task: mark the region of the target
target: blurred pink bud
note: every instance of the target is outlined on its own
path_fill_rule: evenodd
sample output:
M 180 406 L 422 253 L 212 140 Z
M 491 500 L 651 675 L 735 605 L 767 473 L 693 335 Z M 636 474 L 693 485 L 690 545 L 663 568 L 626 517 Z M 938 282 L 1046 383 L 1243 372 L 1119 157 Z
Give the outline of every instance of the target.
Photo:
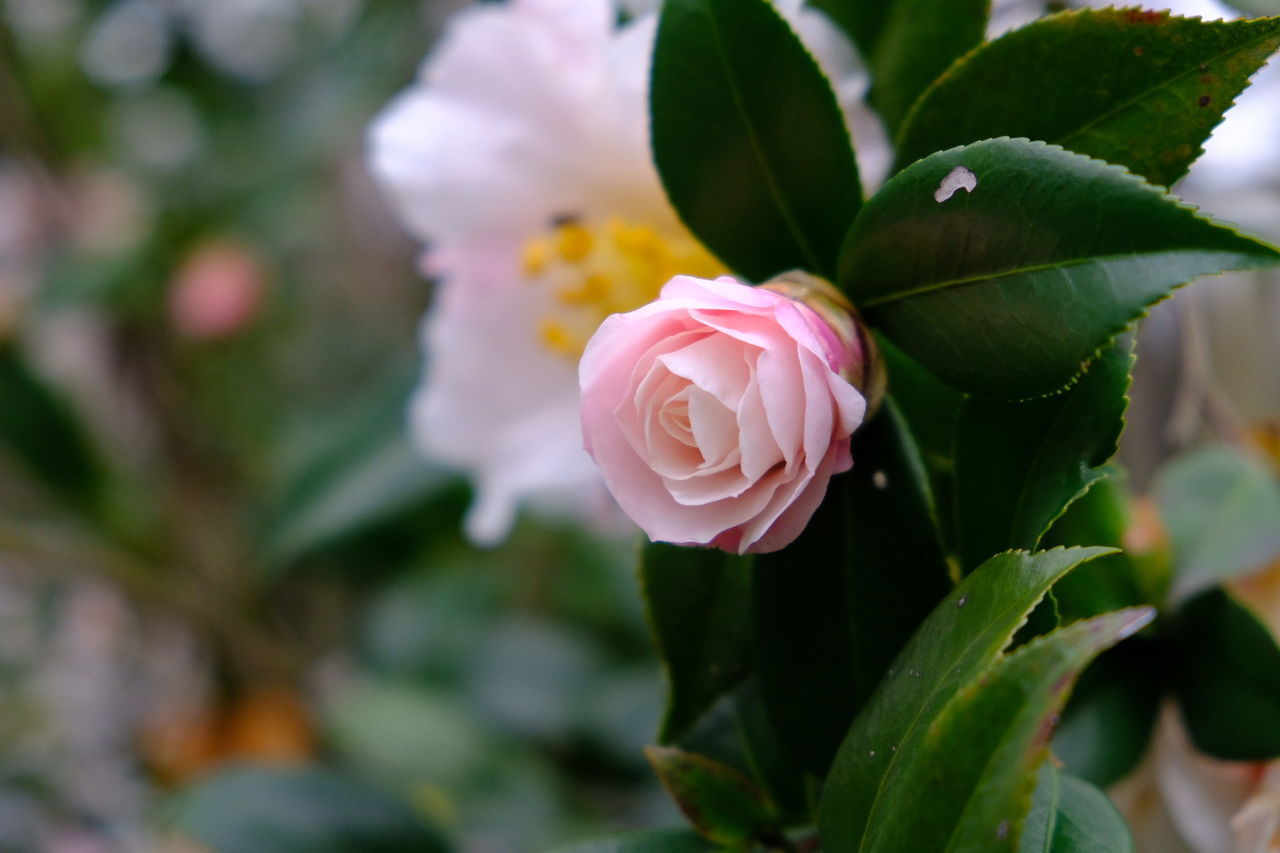
M 260 311 L 266 284 L 266 274 L 257 255 L 245 245 L 229 241 L 219 241 L 199 247 L 188 256 L 176 272 L 169 291 L 169 316 L 171 324 L 180 336 L 197 341 L 208 341 L 222 339 L 238 333 L 253 321 Z

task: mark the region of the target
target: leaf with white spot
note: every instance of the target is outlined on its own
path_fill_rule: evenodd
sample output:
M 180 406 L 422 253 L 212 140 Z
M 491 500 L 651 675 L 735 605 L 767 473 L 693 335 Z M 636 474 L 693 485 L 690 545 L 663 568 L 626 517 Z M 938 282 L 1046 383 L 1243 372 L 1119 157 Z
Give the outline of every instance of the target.
M 1104 345 L 1176 287 L 1195 278 L 1229 270 L 1267 267 L 1280 262 L 1280 251 L 1212 221 L 1122 169 L 1044 143 L 998 138 L 931 155 L 893 177 L 865 206 L 850 231 L 842 252 L 839 283 L 868 321 L 938 378 L 968 393 L 1016 400 L 1052 393 L 1067 385 Z M 939 204 L 934 193 L 959 166 L 975 175 L 976 186 Z

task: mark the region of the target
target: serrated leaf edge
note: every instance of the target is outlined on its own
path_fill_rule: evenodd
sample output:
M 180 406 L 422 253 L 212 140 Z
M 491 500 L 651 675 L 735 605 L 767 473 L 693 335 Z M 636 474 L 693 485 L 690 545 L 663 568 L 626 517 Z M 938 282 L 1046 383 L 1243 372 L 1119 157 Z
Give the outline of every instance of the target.
M 1127 415 L 1131 401 L 1130 393 L 1133 382 L 1133 372 L 1136 361 L 1136 337 L 1130 344 L 1129 348 L 1125 387 L 1122 396 L 1123 405 L 1120 420 L 1120 427 L 1115 441 L 1111 444 L 1106 461 L 1089 469 L 1087 473 L 1088 478 L 1079 490 L 1066 500 L 1056 515 L 1051 518 L 1036 538 L 1034 545 L 1038 546 L 1045 535 L 1073 504 L 1082 498 L 1099 482 L 1108 476 L 1104 469 L 1119 450 L 1119 442 L 1127 426 Z M 1072 381 L 1066 390 L 1078 383 L 1087 371 L 1082 370 Z M 1096 356 L 1091 362 L 1096 361 Z
M 1027 557 L 1069 551 L 1083 551 L 1090 552 L 1061 572 L 1030 604 L 1024 611 L 1020 621 L 1004 636 L 993 659 L 975 678 L 980 678 L 1005 656 L 1011 643 L 1018 632 L 1026 623 L 1030 615 L 1044 598 L 1053 584 L 1082 565 L 1096 559 L 1113 554 L 1122 553 L 1120 549 L 1107 546 L 1057 546 L 1043 551 L 1033 552 L 1027 549 L 1009 549 L 989 557 L 984 564 L 999 557 L 1009 555 L 1021 555 Z M 870 822 L 870 817 L 874 814 L 884 790 L 883 781 L 888 778 L 901 753 L 896 750 L 883 770 L 873 798 L 867 812 L 867 822 L 859 839 L 856 850 L 861 851 Z M 929 694 L 921 704 L 916 715 L 908 724 L 901 741 L 906 742 L 910 733 L 918 731 L 919 716 L 935 696 L 937 692 Z M 953 606 L 960 584 L 937 607 Z M 885 676 L 885 683 L 897 673 L 896 660 Z M 955 696 L 939 709 L 939 715 L 954 700 Z M 976 574 L 976 570 L 967 577 L 972 578 Z
M 896 151 L 901 145 L 906 129 L 910 127 L 916 114 L 930 94 L 942 85 L 976 54 L 1008 37 L 1048 22 L 1054 22 L 1069 17 L 1097 17 L 1103 12 L 1153 11 L 1139 6 L 1121 6 L 1111 5 L 1104 7 L 1088 7 L 1064 10 L 1043 16 L 1006 32 L 992 40 L 985 40 L 958 58 L 918 96 L 903 119 L 898 132 L 892 140 Z M 1280 16 L 1267 16 L 1229 20 L 1216 19 L 1211 21 L 1205 21 L 1202 16 L 1189 16 L 1175 15 L 1164 9 L 1166 19 L 1212 24 L 1217 23 L 1228 25 L 1280 20 Z M 1216 129 L 1225 119 L 1226 114 L 1237 101 L 1234 96 L 1211 130 Z M 895 160 L 891 167 L 891 176 L 909 167 L 911 163 L 901 164 Z M 1246 91 L 1262 65 L 1249 76 L 1241 92 Z M 1091 124 L 1072 132 L 1074 136 L 1096 123 Z M 1203 153 L 1203 144 L 1198 147 L 1199 153 Z M 1176 79 L 1194 72 L 1186 72 Z M 1226 54 L 1218 54 L 1216 59 Z
M 1087 660 L 1091 660 L 1102 652 L 1138 632 L 1156 617 L 1156 609 L 1148 604 L 1123 609 L 1076 621 L 1056 629 L 1048 634 L 1035 637 L 1012 651 L 1005 652 L 986 670 L 959 691 L 939 712 L 929 729 L 928 736 L 932 737 L 960 707 L 969 702 L 986 686 L 988 680 L 997 669 L 1014 664 L 1023 658 L 1031 655 L 1066 633 L 1089 633 L 1096 624 L 1114 620 L 1118 622 L 1120 614 L 1130 614 L 1130 620 L 1114 632 L 1112 641 L 1088 656 Z M 1017 806 L 1019 818 L 1010 822 L 1010 832 L 1015 843 L 1021 836 L 1034 794 L 1035 783 L 1026 787 L 1026 793 L 1020 797 Z M 1062 701 L 1047 711 L 1048 718 L 1060 712 L 1082 671 L 1082 666 L 1061 690 Z M 1051 737 L 1045 737 L 1042 744 L 1032 744 L 1032 753 L 1041 752 L 1040 758 L 1033 759 L 1031 771 L 1035 771 L 1049 754 L 1051 746 Z
M 1201 208 L 1182 199 L 1163 188 L 1130 171 L 1124 166 L 1072 151 L 1058 144 L 1021 137 L 1000 136 L 976 141 L 935 152 L 914 162 L 909 168 L 932 157 L 961 151 L 974 146 L 994 142 L 1019 142 L 1055 150 L 1102 165 L 1187 212 L 1200 221 L 1226 231 L 1267 251 L 1274 256 L 1273 265 L 1280 265 L 1280 248 L 1240 230 L 1239 226 L 1201 213 Z M 1033 400 L 1056 395 L 1075 384 L 1093 361 L 1106 349 L 1113 345 L 1117 338 L 1150 314 L 1151 309 L 1172 297 L 1175 292 L 1193 282 L 1254 268 L 1239 268 L 1201 275 L 1170 287 L 1166 294 L 1145 305 L 1122 325 L 1111 333 L 1086 359 L 1082 360 L 1076 371 L 1067 382 L 1044 393 L 1022 397 L 991 397 L 979 394 L 973 396 L 1014 401 Z M 858 303 L 858 309 L 865 309 L 953 286 L 965 286 L 1016 274 L 1066 267 L 1108 259 L 1114 256 L 1100 256 L 1060 263 L 1004 271 L 967 280 L 948 282 L 895 295 L 893 299 Z M 849 231 L 857 227 L 857 218 Z

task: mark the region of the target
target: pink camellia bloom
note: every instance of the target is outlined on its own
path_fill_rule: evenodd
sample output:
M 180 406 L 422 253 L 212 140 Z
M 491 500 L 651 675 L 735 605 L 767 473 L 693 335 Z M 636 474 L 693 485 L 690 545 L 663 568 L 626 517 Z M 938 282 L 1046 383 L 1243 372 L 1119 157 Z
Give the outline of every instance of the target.
M 412 433 L 421 450 L 436 462 L 467 475 L 477 495 L 465 522 L 468 535 L 475 543 L 493 545 L 508 535 L 520 508 L 581 520 L 600 531 L 623 527 L 578 434 L 577 364 L 588 339 L 607 315 L 643 306 L 676 273 L 712 277 L 725 270 L 682 225 L 664 194 L 649 146 L 649 77 L 658 3 L 653 0 L 512 0 L 502 3 L 472 3 L 452 19 L 424 65 L 419 80 L 394 100 L 370 129 L 370 166 L 406 225 L 426 246 L 423 268 L 437 282 L 434 299 L 423 326 L 424 374 L 412 406 Z M 830 78 L 852 123 L 883 134 L 861 100 L 867 79 L 846 38 L 825 14 L 797 0 L 773 0 Z M 875 151 L 886 166 L 888 147 L 864 144 L 866 133 L 857 147 L 862 158 Z
M 850 437 L 868 409 L 863 393 L 852 385 L 866 373 L 866 351 L 852 323 L 830 322 L 813 306 L 787 294 L 797 292 L 795 283 L 750 287 L 725 276 L 712 281 L 677 275 L 662 288 L 659 299 L 633 311 L 608 317 L 589 341 L 579 367 L 584 442 L 620 507 L 655 541 L 716 546 L 727 551 L 763 553 L 783 548 L 798 536 L 822 500 L 832 475 L 851 468 Z

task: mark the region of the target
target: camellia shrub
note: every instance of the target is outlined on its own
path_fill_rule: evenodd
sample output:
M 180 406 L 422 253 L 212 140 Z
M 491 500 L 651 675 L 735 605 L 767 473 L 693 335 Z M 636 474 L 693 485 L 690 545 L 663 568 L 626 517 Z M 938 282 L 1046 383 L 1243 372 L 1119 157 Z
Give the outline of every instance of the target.
M 1231 452 L 1196 457 L 1164 496 L 1171 551 L 1134 556 L 1119 549 L 1126 523 L 1114 464 L 1134 362 L 1135 325 L 1153 305 L 1196 278 L 1280 264 L 1280 252 L 1170 195 L 1249 78 L 1280 44 L 1280 18 L 1208 22 L 1137 7 L 1062 11 L 985 42 L 987 0 L 777 0 L 666 0 L 657 12 L 619 16 L 608 2 L 518 1 L 473 9 L 370 135 L 374 170 L 428 250 L 424 263 L 441 288 L 424 333 L 429 365 L 414 411 L 423 446 L 474 476 L 478 494 L 467 528 L 479 542 L 504 537 L 518 505 L 557 492 L 561 505 L 600 505 L 601 484 L 649 539 L 641 563 L 645 603 L 669 683 L 666 714 L 648 758 L 691 827 L 625 833 L 574 850 L 1128 851 L 1134 842 L 1102 789 L 1131 772 L 1147 747 L 1162 695 L 1175 696 L 1195 749 L 1222 760 L 1264 761 L 1280 756 L 1280 648 L 1255 616 L 1222 584 L 1280 552 L 1276 486 Z M 860 180 L 849 80 L 861 70 L 870 75 L 868 101 L 889 134 L 887 179 L 869 195 Z M 1207 524 L 1229 493 L 1246 496 Z

